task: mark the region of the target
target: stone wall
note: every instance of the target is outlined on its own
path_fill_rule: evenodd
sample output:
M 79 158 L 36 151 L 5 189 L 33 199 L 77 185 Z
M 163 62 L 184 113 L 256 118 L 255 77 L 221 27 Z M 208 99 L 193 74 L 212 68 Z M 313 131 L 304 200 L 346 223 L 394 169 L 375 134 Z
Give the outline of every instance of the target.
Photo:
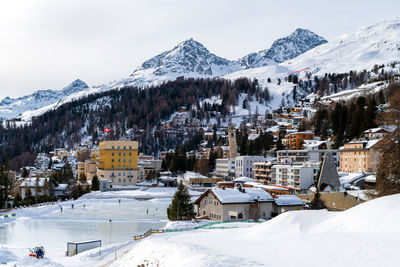
M 321 199 L 324 200 L 326 205 L 327 205 L 328 209 L 333 211 L 335 210 L 339 211 L 346 210 L 359 204 L 365 202 L 365 201 L 356 197 L 346 193 L 347 192 L 321 192 Z M 299 194 L 298 197 L 302 199 L 305 203 L 308 203 L 312 201 L 314 197 L 314 193 L 309 193 L 311 194 Z

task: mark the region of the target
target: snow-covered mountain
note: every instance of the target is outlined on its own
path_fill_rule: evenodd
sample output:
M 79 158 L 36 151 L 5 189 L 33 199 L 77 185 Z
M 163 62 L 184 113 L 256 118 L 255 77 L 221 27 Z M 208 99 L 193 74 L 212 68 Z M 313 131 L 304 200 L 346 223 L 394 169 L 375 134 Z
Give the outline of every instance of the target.
M 127 85 L 144 86 L 158 84 L 165 81 L 174 80 L 179 76 L 198 78 L 196 77 L 211 78 L 221 76 L 241 69 L 242 67 L 238 64 L 232 61 L 219 57 L 212 53 L 200 43 L 192 39 L 189 39 L 180 43 L 172 49 L 164 52 L 146 61 L 131 74 L 129 78 L 119 82 L 117 82 L 111 87 L 118 87 L 122 85 Z
M 270 104 L 270 108 L 278 106 L 284 101 L 289 102 L 293 87 L 292 83 L 287 83 L 282 80 L 288 73 L 301 70 L 310 71 L 314 74 L 322 74 L 330 72 L 347 72 L 351 70 L 370 70 L 376 64 L 387 64 L 400 59 L 400 19 L 379 23 L 372 26 L 362 28 L 342 36 L 333 42 L 327 43 L 325 39 L 308 30 L 298 29 L 287 37 L 276 40 L 270 48 L 257 53 L 253 53 L 236 61 L 232 61 L 217 56 L 209 51 L 200 43 L 191 38 L 179 44 L 172 49 L 164 52 L 146 61 L 127 78 L 102 85 L 90 87 L 78 79 L 62 90 L 41 90 L 29 95 L 14 99 L 6 97 L 0 103 L 0 117 L 8 119 L 19 117 L 27 122 L 33 116 L 39 115 L 64 103 L 90 94 L 118 88 L 128 85 L 142 87 L 156 84 L 175 79 L 180 76 L 197 78 L 201 77 L 205 78 L 222 77 L 232 79 L 242 77 L 257 78 L 262 86 L 268 87 L 273 99 Z M 282 81 L 281 86 L 276 85 L 279 77 Z M 267 82 L 270 77 L 272 82 Z
M 252 53 L 241 58 L 237 62 L 238 64 L 247 68 L 252 68 L 264 66 L 277 64 L 296 57 L 301 54 L 311 49 L 327 42 L 324 38 L 316 34 L 309 30 L 305 29 L 298 28 L 292 33 L 288 36 L 277 40 L 272 44 L 271 48 L 260 51 L 256 53 Z
M 9 119 L 22 115 L 26 111 L 36 110 L 48 105 L 56 103 L 69 96 L 80 92 L 89 90 L 89 86 L 84 82 L 78 79 L 70 84 L 66 87 L 61 90 L 39 90 L 29 95 L 17 98 L 11 98 L 7 97 L 3 99 L 0 103 L 0 117 L 4 118 Z
M 351 70 L 363 71 L 364 69 L 371 70 L 375 64 L 387 64 L 400 60 L 400 18 L 395 20 L 385 21 L 371 26 L 363 27 L 343 35 L 331 42 L 318 46 L 291 60 L 285 62 L 280 64 L 292 70 L 298 70 L 310 67 L 310 71 L 314 74 L 321 74 L 337 72 L 347 72 Z

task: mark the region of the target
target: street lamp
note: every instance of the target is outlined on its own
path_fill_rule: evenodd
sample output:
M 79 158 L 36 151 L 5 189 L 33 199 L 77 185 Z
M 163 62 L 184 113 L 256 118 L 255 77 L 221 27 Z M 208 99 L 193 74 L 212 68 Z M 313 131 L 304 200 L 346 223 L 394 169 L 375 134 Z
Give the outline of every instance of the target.
M 109 242 L 111 245 L 111 240 L 112 230 L 111 232 L 112 221 L 113 220 L 109 219 L 109 224 L 110 228 L 109 233 L 110 234 L 109 238 Z

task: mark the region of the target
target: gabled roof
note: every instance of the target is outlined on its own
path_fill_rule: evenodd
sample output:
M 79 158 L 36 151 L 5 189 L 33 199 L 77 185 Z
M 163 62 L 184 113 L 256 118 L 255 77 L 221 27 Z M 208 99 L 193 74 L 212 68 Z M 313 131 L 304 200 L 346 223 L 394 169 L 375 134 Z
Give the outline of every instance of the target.
M 281 206 L 303 206 L 305 205 L 303 201 L 298 197 L 295 195 L 279 195 L 275 200 L 276 205 Z
M 218 188 L 214 187 L 216 188 L 209 189 L 200 196 L 193 204 L 199 204 L 204 197 L 210 193 L 214 195 L 216 199 L 218 199 L 220 203 L 224 204 L 243 203 L 267 202 L 272 202 L 274 199 L 269 193 L 264 190 L 260 188 L 243 188 L 241 192 L 238 188 Z

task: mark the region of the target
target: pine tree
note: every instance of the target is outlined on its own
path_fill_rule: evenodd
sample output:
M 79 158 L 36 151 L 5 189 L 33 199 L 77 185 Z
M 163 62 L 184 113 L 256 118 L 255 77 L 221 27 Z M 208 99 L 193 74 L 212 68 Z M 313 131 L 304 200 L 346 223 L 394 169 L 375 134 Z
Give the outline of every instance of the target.
M 81 172 L 79 175 L 79 182 L 82 183 L 86 183 L 87 179 L 85 173 Z
M 313 199 L 310 203 L 310 209 L 315 210 L 325 209 L 327 208 L 325 202 L 322 200 L 318 186 L 317 185 L 317 189 Z
M 98 175 L 94 175 L 92 179 L 92 183 L 91 188 L 92 191 L 98 191 L 100 190 L 99 185 L 100 187 L 99 182 L 99 180 L 97 176 Z
M 191 202 L 191 198 L 187 187 L 183 185 L 182 181 L 181 181 L 176 192 L 175 193 L 172 202 L 167 209 L 167 213 L 169 220 L 174 221 L 179 220 L 183 220 L 192 219 L 195 215 L 193 203 Z

